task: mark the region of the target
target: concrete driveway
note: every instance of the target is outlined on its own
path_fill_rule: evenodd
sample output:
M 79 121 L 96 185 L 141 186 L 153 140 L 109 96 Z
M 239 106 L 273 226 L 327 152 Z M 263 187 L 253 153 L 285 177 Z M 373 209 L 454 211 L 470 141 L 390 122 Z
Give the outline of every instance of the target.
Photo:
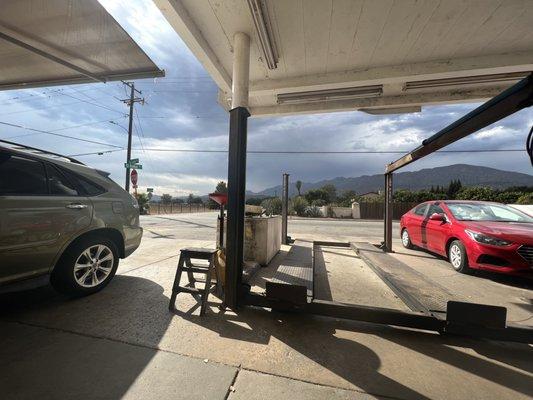
M 104 291 L 86 298 L 72 300 L 55 294 L 49 287 L 1 297 L 0 340 L 0 386 L 3 399 L 116 399 L 120 398 L 181 399 L 282 399 L 359 399 L 382 398 L 405 399 L 526 399 L 533 397 L 533 352 L 531 346 L 442 336 L 431 333 L 306 315 L 285 314 L 256 309 L 245 309 L 237 313 L 219 311 L 215 296 L 205 317 L 199 318 L 195 300 L 187 294 L 179 295 L 175 314 L 168 311 L 168 301 L 180 247 L 214 246 L 216 213 L 197 214 L 142 217 L 145 235 L 139 251 L 121 263 L 117 276 Z M 478 300 L 514 304 L 513 318 L 530 322 L 533 291 L 526 283 L 487 277 L 464 277 L 453 272 L 444 262 L 426 253 L 405 252 L 396 247 L 404 262 L 459 293 L 467 292 Z M 329 279 L 332 299 L 350 295 L 363 302 L 367 293 L 374 293 L 374 301 L 394 307 L 403 307 L 351 254 L 327 254 L 325 274 Z M 304 242 L 314 239 L 329 240 L 364 240 L 376 242 L 381 239 L 381 223 L 366 221 L 291 220 L 288 233 Z M 354 271 L 349 279 L 357 279 L 365 290 L 356 289 L 338 277 L 341 263 Z M 284 247 L 277 262 L 287 253 Z

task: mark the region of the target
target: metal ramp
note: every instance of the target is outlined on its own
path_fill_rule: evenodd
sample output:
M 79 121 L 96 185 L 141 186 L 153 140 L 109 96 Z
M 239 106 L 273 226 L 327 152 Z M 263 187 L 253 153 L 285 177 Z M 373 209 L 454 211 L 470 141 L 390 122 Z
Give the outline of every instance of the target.
M 454 297 L 450 292 L 438 284 L 412 268 L 371 244 L 366 242 L 351 243 L 352 248 L 361 258 L 394 292 L 411 310 L 427 314 L 434 313 L 446 313 L 447 307 L 447 302 Z
M 304 305 L 312 301 L 314 293 L 313 286 L 314 271 L 312 260 L 312 248 L 307 246 L 299 245 L 293 245 L 283 262 L 278 268 L 277 271 L 271 280 L 266 282 L 266 297 L 295 305 Z

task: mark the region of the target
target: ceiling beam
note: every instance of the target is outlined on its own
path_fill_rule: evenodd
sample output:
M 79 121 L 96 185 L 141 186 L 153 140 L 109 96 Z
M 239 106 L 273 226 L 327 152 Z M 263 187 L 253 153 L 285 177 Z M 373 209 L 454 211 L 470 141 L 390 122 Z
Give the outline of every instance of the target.
M 267 96 L 282 93 L 310 91 L 325 89 L 373 85 L 378 84 L 391 85 L 404 83 L 410 81 L 437 79 L 516 72 L 533 72 L 533 53 L 532 51 L 474 57 L 391 66 L 372 67 L 361 70 L 309 75 L 280 79 L 273 79 L 251 82 L 250 89 L 250 96 Z
M 252 106 L 250 110 L 252 117 L 260 117 L 302 114 L 323 113 L 349 111 L 364 109 L 378 108 L 382 109 L 388 107 L 393 108 L 441 104 L 450 104 L 480 101 L 492 98 L 507 87 L 498 86 L 497 87 L 456 90 L 444 90 L 436 92 L 409 94 L 394 96 L 385 96 L 381 97 L 319 102 L 300 104 L 284 104 L 272 106 Z
M 221 90 L 231 92 L 231 78 L 201 32 L 198 28 L 180 0 L 153 0 L 155 4 L 160 10 L 170 24 L 191 51 L 205 68 Z

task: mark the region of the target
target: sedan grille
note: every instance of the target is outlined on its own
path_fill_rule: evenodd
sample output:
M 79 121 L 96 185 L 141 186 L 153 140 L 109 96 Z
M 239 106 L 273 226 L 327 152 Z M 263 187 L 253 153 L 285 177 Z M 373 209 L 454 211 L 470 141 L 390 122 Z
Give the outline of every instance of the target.
M 519 247 L 517 251 L 521 257 L 525 259 L 529 264 L 533 266 L 533 246 L 521 245 L 523 246 Z

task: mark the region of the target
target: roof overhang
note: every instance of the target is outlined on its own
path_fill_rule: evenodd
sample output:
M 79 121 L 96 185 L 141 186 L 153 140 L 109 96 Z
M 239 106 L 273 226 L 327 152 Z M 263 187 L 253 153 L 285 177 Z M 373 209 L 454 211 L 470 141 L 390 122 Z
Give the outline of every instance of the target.
M 18 89 L 45 86 L 137 79 L 164 76 L 164 71 L 160 70 L 97 0 L 72 1 L 68 0 L 3 0 L 0 16 L 0 90 Z
M 390 1 L 386 2 L 358 1 L 314 1 L 296 2 L 280 0 L 230 0 L 220 3 L 186 0 L 153 0 L 166 18 L 219 86 L 218 102 L 228 110 L 231 102 L 233 35 L 237 32 L 247 33 L 252 39 L 250 71 L 250 111 L 253 116 L 266 116 L 356 110 L 378 113 L 412 112 L 424 105 L 480 101 L 491 98 L 526 76 L 533 68 L 533 3 L 517 1 L 462 2 L 453 0 L 441 2 Z M 379 91 L 369 91 L 366 96 L 360 90 L 368 87 L 378 87 Z M 340 90 L 345 96 L 337 96 Z

